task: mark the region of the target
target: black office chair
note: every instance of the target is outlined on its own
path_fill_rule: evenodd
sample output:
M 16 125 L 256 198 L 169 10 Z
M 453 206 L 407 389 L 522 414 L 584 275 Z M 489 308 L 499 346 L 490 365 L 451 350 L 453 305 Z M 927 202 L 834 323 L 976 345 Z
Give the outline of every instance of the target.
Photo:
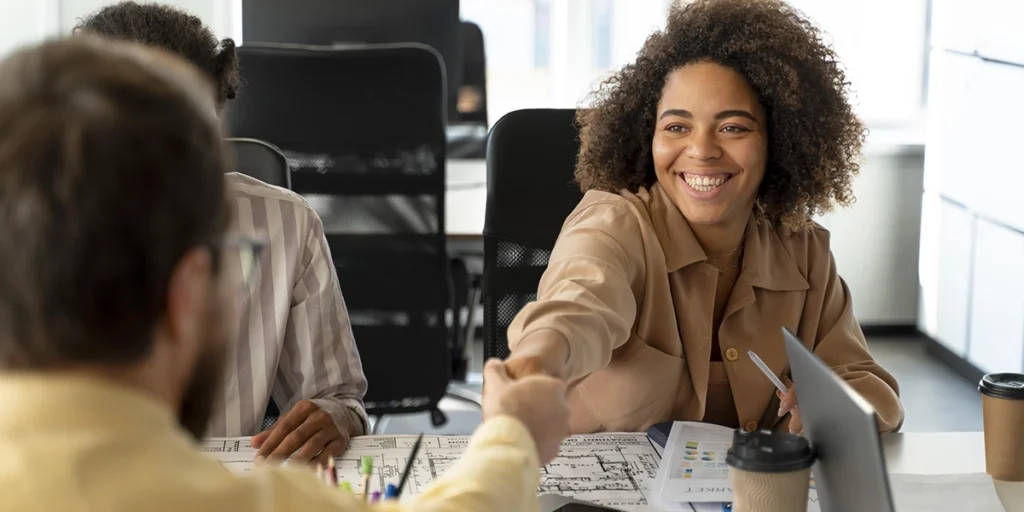
M 473 159 L 485 158 L 488 120 L 487 107 L 486 64 L 483 33 L 475 23 L 461 21 L 460 37 L 462 46 L 461 74 L 462 78 L 458 96 L 460 103 L 464 96 L 468 98 L 475 97 L 477 103 L 473 109 L 470 104 L 456 106 L 451 115 L 449 128 L 448 153 L 450 158 Z
M 574 170 L 579 147 L 579 137 L 573 109 L 531 109 L 511 112 L 496 122 L 490 133 L 487 150 L 488 186 L 484 236 L 483 304 L 484 310 L 484 357 L 508 357 L 507 328 L 523 306 L 536 299 L 538 284 L 564 220 L 583 197 L 574 180 Z
M 245 45 L 239 48 L 241 71 L 247 84 L 226 114 L 231 133 L 270 141 L 283 149 L 292 166 L 292 189 L 304 196 L 321 217 L 345 298 L 369 387 L 365 400 L 369 415 L 430 411 L 436 426 L 447 421 L 437 408 L 449 382 L 451 369 L 450 349 L 457 329 L 448 327 L 445 314 L 451 307 L 451 281 L 444 222 L 446 101 L 444 72 L 438 52 L 421 44 L 371 45 L 341 49 L 318 47 Z
M 460 25 L 462 46 L 462 86 L 474 87 L 479 93 L 480 102 L 479 109 L 468 112 L 459 112 L 457 121 L 477 123 L 487 126 L 488 122 L 487 109 L 486 57 L 483 33 L 477 24 L 463 20 Z
M 234 168 L 238 172 L 260 180 L 266 183 L 287 189 L 291 189 L 291 180 L 288 162 L 284 154 L 275 146 L 262 140 L 247 138 L 225 138 L 234 153 Z

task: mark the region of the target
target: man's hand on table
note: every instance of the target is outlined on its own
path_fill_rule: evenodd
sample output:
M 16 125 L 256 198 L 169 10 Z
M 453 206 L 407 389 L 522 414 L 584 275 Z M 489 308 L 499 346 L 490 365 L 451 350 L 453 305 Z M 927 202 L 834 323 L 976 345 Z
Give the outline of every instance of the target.
M 268 459 L 280 462 L 290 458 L 290 462 L 299 463 L 317 462 L 325 464 L 329 458 L 340 455 L 347 449 L 350 439 L 351 433 L 357 431 L 356 419 L 350 415 L 345 415 L 347 424 L 340 430 L 330 415 L 310 400 L 302 400 L 283 416 L 270 428 L 251 438 L 252 447 L 257 448 L 256 463 L 261 463 Z

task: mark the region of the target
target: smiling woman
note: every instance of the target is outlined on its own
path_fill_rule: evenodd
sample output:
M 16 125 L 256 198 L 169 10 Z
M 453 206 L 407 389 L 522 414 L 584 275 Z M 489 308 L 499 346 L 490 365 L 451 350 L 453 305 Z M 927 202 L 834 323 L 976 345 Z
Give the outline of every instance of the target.
M 811 22 L 781 2 L 724 0 L 693 3 L 671 11 L 666 30 L 651 35 L 635 61 L 607 80 L 593 95 L 594 108 L 581 110 L 582 146 L 577 177 L 584 189 L 615 191 L 653 185 L 656 178 L 652 149 L 660 139 L 654 128 L 664 128 L 666 109 L 687 109 L 678 103 L 708 99 L 705 93 L 713 92 L 716 98 L 748 105 L 740 109 L 755 117 L 759 110 L 761 122 L 757 131 L 768 141 L 764 181 L 756 202 L 758 215 L 774 223 L 799 228 L 808 226 L 812 217 L 853 201 L 851 186 L 865 132 L 848 101 L 848 82 L 834 50 L 823 42 L 820 32 Z M 685 75 L 699 75 L 688 81 Z M 712 66 L 692 66 L 703 62 Z
M 526 306 L 511 325 L 509 370 L 517 376 L 540 372 L 556 375 L 576 383 L 571 394 L 573 431 L 642 430 L 662 420 L 698 420 L 747 429 L 780 428 L 800 432 L 794 395 L 776 395 L 774 386 L 745 354 L 751 349 L 789 386 L 781 326 L 791 329 L 877 409 L 882 432 L 898 430 L 904 416 L 895 380 L 872 359 L 854 314 L 848 289 L 838 274 L 829 247 L 829 233 L 811 221 L 812 216 L 853 201 L 850 188 L 865 130 L 847 100 L 847 82 L 834 53 L 813 25 L 781 0 L 694 0 L 671 10 L 666 29 L 652 34 L 634 61 L 604 82 L 594 95 L 592 108 L 580 110 L 581 148 L 575 174 L 586 195 L 564 224 L 539 287 L 537 301 Z
M 698 234 L 703 228 L 734 219 L 738 229 L 742 228 L 755 203 L 758 189 L 764 176 L 768 139 L 765 127 L 765 110 L 744 77 L 732 69 L 710 62 L 702 62 L 681 67 L 668 74 L 657 109 L 658 115 L 651 147 L 656 178 Z

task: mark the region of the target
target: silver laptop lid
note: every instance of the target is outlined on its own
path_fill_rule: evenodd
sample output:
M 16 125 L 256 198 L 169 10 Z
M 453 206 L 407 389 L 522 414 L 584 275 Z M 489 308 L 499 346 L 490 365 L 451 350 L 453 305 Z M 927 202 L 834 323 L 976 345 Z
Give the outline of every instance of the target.
M 872 406 L 810 351 L 799 338 L 783 327 L 783 333 L 805 435 L 811 443 L 819 459 L 812 470 L 822 510 L 832 512 L 894 512 L 877 421 Z

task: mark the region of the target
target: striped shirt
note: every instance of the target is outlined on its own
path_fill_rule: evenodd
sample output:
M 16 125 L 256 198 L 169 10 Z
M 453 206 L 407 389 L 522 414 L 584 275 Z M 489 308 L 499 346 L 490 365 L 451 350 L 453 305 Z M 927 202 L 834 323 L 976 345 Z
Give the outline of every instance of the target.
M 264 238 L 268 243 L 262 254 L 259 275 L 250 285 L 250 293 L 243 298 L 239 309 L 241 324 L 239 338 L 226 370 L 222 406 L 215 410 L 206 435 L 217 437 L 254 435 L 259 432 L 270 398 L 285 413 L 300 400 L 309 399 L 331 416 L 339 427 L 352 422 L 366 432 L 368 423 L 362 399 L 367 386 L 336 273 L 320 219 L 301 196 L 238 173 L 228 173 L 226 179 L 236 207 L 235 228 L 240 234 Z

